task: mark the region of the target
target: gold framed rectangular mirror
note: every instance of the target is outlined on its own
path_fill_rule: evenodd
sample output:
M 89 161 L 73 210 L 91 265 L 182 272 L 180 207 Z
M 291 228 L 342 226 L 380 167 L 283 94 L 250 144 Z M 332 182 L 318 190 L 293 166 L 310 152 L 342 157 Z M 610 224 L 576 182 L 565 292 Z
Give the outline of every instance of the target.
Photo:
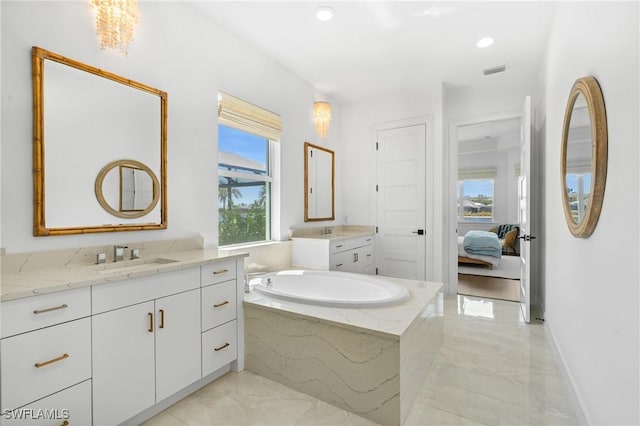
M 305 188 L 304 205 L 304 222 L 317 221 L 335 220 L 335 151 L 305 142 L 304 183 Z
M 34 236 L 44 236 L 107 232 L 167 229 L 167 93 L 160 90 L 37 47 L 32 47 L 33 115 Z M 113 214 L 120 208 L 115 204 L 113 209 L 104 207 L 105 195 L 119 190 L 118 181 L 105 178 L 104 166 L 120 162 L 142 164 L 154 183 L 154 190 L 158 196 L 154 204 L 137 209 L 145 214 Z M 103 187 L 95 188 L 99 178 Z

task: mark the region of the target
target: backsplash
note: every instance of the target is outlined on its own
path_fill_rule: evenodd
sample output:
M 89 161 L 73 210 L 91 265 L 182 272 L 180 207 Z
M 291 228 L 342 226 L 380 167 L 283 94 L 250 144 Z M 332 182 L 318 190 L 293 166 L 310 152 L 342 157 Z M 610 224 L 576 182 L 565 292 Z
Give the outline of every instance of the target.
M 106 252 L 107 262 L 113 261 L 113 245 L 102 245 L 89 247 L 43 251 L 27 253 L 3 254 L 0 258 L 3 274 L 26 272 L 44 269 L 62 268 L 72 266 L 90 265 L 96 263 L 96 254 Z M 204 245 L 202 237 L 181 239 L 131 243 L 127 243 L 125 259 L 129 258 L 130 249 L 140 249 L 140 254 L 142 258 L 174 252 L 202 249 Z

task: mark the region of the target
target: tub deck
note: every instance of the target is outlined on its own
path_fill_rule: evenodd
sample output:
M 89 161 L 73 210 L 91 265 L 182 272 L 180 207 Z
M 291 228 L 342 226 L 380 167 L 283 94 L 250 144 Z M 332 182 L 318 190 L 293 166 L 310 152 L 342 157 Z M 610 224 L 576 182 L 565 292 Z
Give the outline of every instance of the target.
M 412 296 L 402 305 L 361 309 L 322 307 L 268 298 L 253 292 L 245 294 L 244 308 L 245 322 L 245 366 L 248 370 L 385 425 L 401 425 L 409 412 L 442 341 L 443 296 L 441 283 L 426 282 L 383 277 L 407 288 Z

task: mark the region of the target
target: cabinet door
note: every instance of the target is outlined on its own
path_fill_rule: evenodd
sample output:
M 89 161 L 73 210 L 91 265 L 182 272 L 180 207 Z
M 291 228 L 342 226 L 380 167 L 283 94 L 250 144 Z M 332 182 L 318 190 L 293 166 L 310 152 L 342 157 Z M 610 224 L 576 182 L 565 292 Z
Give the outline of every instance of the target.
M 330 264 L 330 270 L 349 272 L 351 271 L 351 263 L 353 263 L 353 257 L 351 251 L 342 252 L 331 254 Z
M 93 343 L 92 347 L 93 365 L 93 426 L 112 425 L 119 424 L 151 406 L 155 403 L 154 329 L 154 302 L 151 301 L 96 315 L 92 318 Z
M 156 324 L 156 397 L 157 403 L 201 378 L 200 289 L 186 292 L 155 300 Z

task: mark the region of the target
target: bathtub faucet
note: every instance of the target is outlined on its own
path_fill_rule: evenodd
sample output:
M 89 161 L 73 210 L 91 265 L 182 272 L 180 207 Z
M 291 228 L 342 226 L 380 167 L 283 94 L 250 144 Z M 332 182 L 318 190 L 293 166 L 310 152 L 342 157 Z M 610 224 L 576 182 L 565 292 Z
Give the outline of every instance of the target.
M 266 272 L 252 272 L 250 273 L 245 273 L 244 276 L 244 291 L 245 293 L 249 293 L 251 289 L 250 286 L 250 282 L 252 278 L 253 277 L 266 274 Z

